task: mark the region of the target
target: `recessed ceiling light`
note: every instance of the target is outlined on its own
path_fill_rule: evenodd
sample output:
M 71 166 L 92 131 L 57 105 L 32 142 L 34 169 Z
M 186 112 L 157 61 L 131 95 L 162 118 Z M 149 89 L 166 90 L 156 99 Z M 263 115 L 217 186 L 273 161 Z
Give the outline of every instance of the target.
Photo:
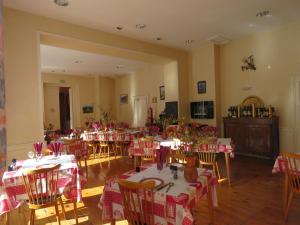
M 156 39 L 157 41 L 161 41 L 163 39 L 161 37 L 157 37 Z
M 121 30 L 125 27 L 121 26 L 117 26 L 116 28 L 117 30 Z
M 64 6 L 65 7 L 69 5 L 69 4 L 68 0 L 54 0 L 55 4 L 57 4 L 59 6 Z
M 187 40 L 186 39 L 185 44 L 189 45 L 194 43 L 196 41 L 194 40 L 189 39 L 191 40 Z
M 75 62 L 73 63 L 80 64 L 84 62 L 80 60 L 76 60 L 77 61 L 73 61 Z
M 215 35 L 213 36 L 209 38 L 208 37 L 208 41 L 212 42 L 213 43 L 219 45 L 228 44 L 226 43 L 230 42 L 230 39 L 222 35 Z
M 256 15 L 256 17 L 270 17 L 271 15 L 269 10 L 265 10 L 258 12 Z
M 137 24 L 136 27 L 138 29 L 142 29 L 146 28 L 146 24 Z

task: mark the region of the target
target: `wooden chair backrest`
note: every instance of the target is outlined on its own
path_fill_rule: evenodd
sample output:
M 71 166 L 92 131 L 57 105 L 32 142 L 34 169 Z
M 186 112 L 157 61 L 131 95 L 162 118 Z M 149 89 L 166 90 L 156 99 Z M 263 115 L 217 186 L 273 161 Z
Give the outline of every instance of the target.
M 185 154 L 181 153 L 170 153 L 167 158 L 168 158 L 168 162 L 175 163 L 187 164 L 186 163 L 186 158 Z
M 73 140 L 69 140 L 65 142 L 64 143 L 64 150 L 65 150 L 67 154 L 71 154 L 76 156 L 77 158 L 79 157 L 83 157 L 87 155 L 87 146 L 86 142 L 81 139 L 71 139 Z
M 211 164 L 215 163 L 216 159 L 216 153 L 218 149 L 218 145 L 216 144 L 199 144 L 198 147 L 198 154 L 200 163 L 206 163 Z
M 153 160 L 155 159 L 155 155 L 154 142 L 152 138 L 146 137 L 144 138 L 139 138 L 138 142 L 139 146 L 139 147 L 142 151 L 143 152 L 142 159 Z
M 58 177 L 59 173 L 58 168 L 59 170 L 60 164 L 52 166 L 54 167 L 36 169 L 24 171 L 22 175 L 25 188 L 28 196 L 29 202 L 32 205 L 42 206 L 51 203 L 55 203 L 59 194 L 58 183 Z
M 154 225 L 154 194 L 153 190 L 155 186 L 155 181 L 150 181 L 142 183 L 137 183 L 124 180 L 119 180 L 118 182 L 120 189 L 124 208 L 125 218 L 128 220 L 129 224 Z
M 283 151 L 282 156 L 285 161 L 285 170 L 286 174 L 288 177 L 289 185 L 293 190 L 294 191 L 300 193 L 300 156 L 299 154 L 284 152 Z

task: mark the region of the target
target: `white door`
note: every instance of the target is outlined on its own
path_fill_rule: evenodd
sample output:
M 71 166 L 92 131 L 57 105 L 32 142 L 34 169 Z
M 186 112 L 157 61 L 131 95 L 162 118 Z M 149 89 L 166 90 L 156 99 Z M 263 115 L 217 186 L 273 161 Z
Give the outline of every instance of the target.
M 134 98 L 134 102 L 133 119 L 133 127 L 144 127 L 146 123 L 147 119 L 147 96 L 137 96 L 135 97 Z

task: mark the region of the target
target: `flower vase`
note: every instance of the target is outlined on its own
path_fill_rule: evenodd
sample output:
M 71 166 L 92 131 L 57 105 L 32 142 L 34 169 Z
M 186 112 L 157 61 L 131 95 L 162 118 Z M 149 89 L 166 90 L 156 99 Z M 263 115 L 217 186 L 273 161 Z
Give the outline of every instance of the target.
M 184 176 L 187 182 L 188 182 L 192 183 L 197 181 L 198 175 L 197 169 L 196 166 L 196 159 L 198 159 L 194 156 L 188 156 L 190 157 L 186 157 L 187 162 L 185 167 L 184 170 Z

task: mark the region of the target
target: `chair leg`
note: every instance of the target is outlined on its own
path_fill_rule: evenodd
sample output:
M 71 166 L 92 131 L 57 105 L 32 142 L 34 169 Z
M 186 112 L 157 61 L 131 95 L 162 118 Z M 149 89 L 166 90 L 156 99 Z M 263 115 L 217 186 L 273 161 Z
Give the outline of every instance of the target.
M 60 204 L 62 209 L 63 219 L 66 220 L 66 215 L 64 205 L 61 197 L 59 198 L 59 202 Z
M 84 158 L 84 161 L 86 173 L 86 177 L 88 177 L 88 171 L 87 160 L 88 159 Z
M 221 178 L 221 177 L 218 164 L 216 161 L 215 164 L 218 178 L 219 181 Z
M 5 221 L 6 225 L 9 225 L 10 223 L 10 212 L 7 212 L 5 216 Z
M 285 220 L 289 219 L 288 218 L 288 214 L 292 201 L 294 193 L 295 192 L 291 191 L 289 196 L 285 212 Z
M 78 225 L 78 217 L 77 208 L 76 201 L 73 201 L 74 210 L 75 222 L 76 220 L 76 225 Z
M 30 216 L 30 225 L 34 225 L 35 219 L 35 210 L 33 209 L 31 209 Z
M 56 216 L 58 224 L 61 225 L 61 223 L 59 213 L 57 202 L 56 201 L 55 206 Z

